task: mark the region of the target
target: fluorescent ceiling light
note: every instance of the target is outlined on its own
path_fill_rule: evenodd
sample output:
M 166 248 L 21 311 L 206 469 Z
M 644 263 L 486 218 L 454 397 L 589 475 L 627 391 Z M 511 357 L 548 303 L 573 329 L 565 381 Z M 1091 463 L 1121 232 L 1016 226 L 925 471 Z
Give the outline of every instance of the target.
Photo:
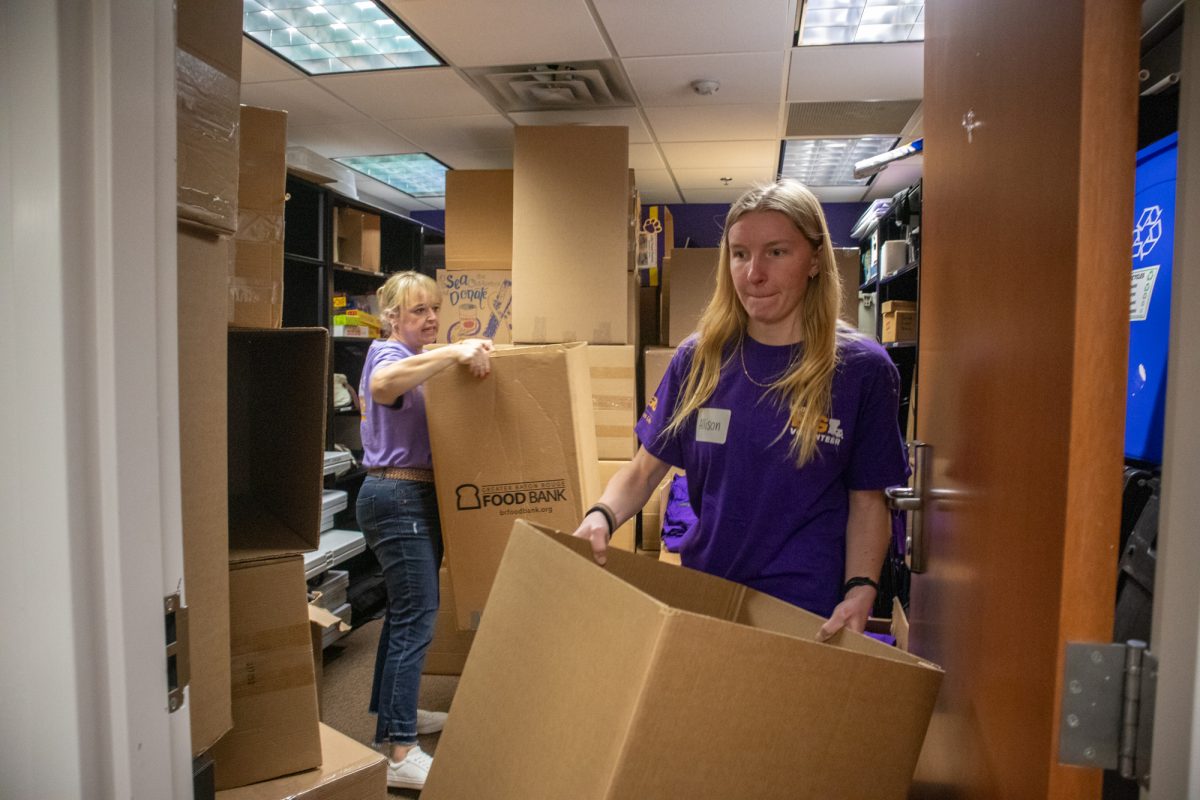
M 924 40 L 924 0 L 807 0 L 803 3 L 795 43 L 800 46 L 857 43 L 874 43 Z
M 780 176 L 796 179 L 808 186 L 821 187 L 866 185 L 871 177 L 854 178 L 855 163 L 890 150 L 899 141 L 897 136 L 873 136 L 856 138 L 787 139 L 783 141 Z
M 335 158 L 334 160 L 411 196 L 418 197 L 436 197 L 445 195 L 445 175 L 449 167 L 425 153 L 347 157 Z
M 444 63 L 433 54 L 385 8 L 374 0 L 347 2 L 340 0 L 243 0 L 243 32 L 310 75 L 432 66 Z

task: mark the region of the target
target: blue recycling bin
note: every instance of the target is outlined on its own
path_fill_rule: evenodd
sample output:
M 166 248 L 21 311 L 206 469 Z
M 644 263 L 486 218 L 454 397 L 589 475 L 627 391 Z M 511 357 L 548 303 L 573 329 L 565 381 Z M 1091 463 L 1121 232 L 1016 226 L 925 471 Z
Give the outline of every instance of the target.
M 1137 155 L 1130 305 L 1130 335 L 1125 442 L 1125 454 L 1128 459 L 1153 465 L 1161 465 L 1172 281 L 1178 134 L 1174 133 L 1144 148 Z

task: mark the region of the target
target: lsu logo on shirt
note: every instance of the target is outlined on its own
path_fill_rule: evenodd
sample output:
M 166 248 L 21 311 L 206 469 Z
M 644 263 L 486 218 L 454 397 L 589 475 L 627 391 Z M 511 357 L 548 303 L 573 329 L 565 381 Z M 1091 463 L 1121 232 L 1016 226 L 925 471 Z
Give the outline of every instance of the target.
M 845 433 L 838 418 L 830 418 L 823 415 L 818 419 L 817 434 L 817 442 L 827 444 L 836 447 L 842 443 Z M 793 417 L 791 421 L 790 434 L 795 436 L 798 430 L 799 419 Z
M 657 396 L 655 395 L 648 400 L 646 408 L 643 413 L 642 418 L 645 422 L 650 423 L 652 420 L 652 414 L 657 410 L 658 400 Z

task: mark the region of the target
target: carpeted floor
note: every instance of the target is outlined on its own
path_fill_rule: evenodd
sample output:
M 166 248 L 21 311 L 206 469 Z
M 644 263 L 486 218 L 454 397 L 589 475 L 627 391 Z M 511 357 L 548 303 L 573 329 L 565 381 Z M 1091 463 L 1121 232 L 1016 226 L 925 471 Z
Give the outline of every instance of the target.
M 366 622 L 324 650 L 324 672 L 320 689 L 321 718 L 324 723 L 360 742 L 370 745 L 374 736 L 375 718 L 368 710 L 376 650 L 382 621 L 378 619 Z M 448 711 L 459 679 L 453 676 L 423 676 L 419 701 L 420 708 L 437 711 Z M 420 746 L 431 755 L 436 751 L 438 734 L 420 737 Z M 420 792 L 392 789 L 389 794 L 396 798 L 419 798 Z

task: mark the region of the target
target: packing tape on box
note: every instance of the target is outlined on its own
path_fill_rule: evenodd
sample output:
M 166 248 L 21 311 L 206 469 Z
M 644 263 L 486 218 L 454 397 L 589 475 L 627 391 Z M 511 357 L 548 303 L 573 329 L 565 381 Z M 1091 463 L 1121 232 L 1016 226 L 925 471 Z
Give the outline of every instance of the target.
M 590 369 L 590 374 L 593 381 L 600 380 L 621 380 L 632 381 L 636 380 L 634 367 L 592 366 Z
M 282 285 L 277 281 L 230 275 L 228 279 L 229 293 L 229 309 L 231 319 L 234 307 L 239 304 L 269 304 L 276 305 L 281 303 Z
M 238 228 L 235 235 L 237 239 L 261 242 L 284 242 L 285 219 L 283 215 L 265 213 L 239 207 L 238 214 Z
M 240 126 L 239 83 L 213 66 L 183 50 L 176 50 L 177 166 L 177 210 L 180 217 L 232 232 L 237 228 L 238 142 Z
M 597 395 L 593 394 L 593 407 L 595 411 L 629 411 L 631 419 L 630 423 L 632 426 L 632 411 L 634 407 L 634 398 L 627 395 Z

